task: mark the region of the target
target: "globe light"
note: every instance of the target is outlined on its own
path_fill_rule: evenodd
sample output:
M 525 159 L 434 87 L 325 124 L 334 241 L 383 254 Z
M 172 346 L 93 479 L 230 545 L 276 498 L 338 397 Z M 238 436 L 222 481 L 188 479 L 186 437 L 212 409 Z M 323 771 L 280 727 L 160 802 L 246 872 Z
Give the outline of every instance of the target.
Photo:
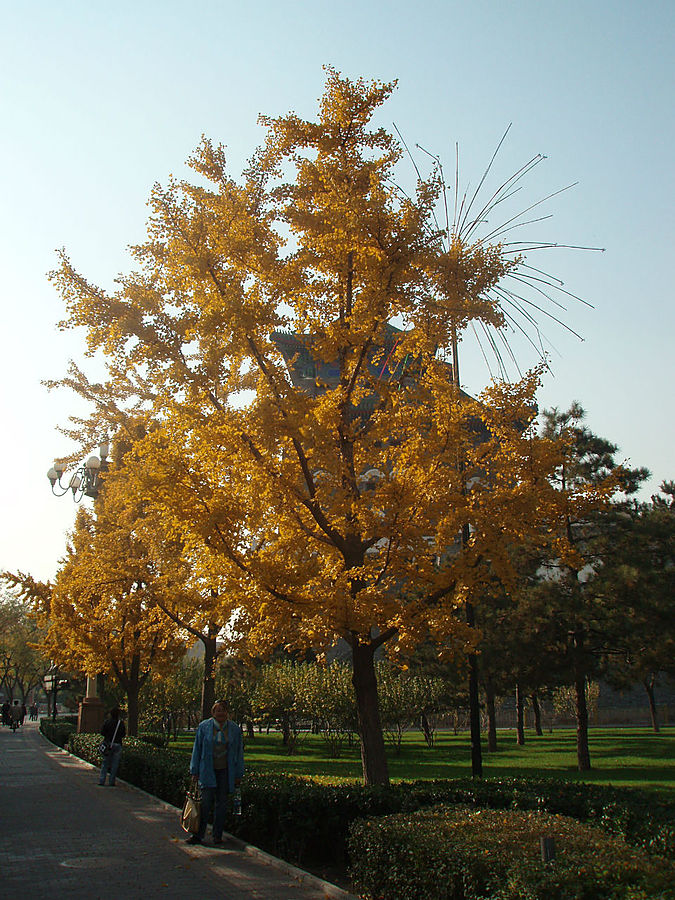
M 107 460 L 110 449 L 109 441 L 106 437 L 99 445 L 99 456 L 93 455 L 88 458 L 84 464 L 79 466 L 69 479 L 64 478 L 67 466 L 57 459 L 47 473 L 51 486 L 52 492 L 56 496 L 63 496 L 71 490 L 74 502 L 79 502 L 85 495 L 95 499 L 98 495 L 100 483 L 100 474 L 106 470 L 108 466 Z

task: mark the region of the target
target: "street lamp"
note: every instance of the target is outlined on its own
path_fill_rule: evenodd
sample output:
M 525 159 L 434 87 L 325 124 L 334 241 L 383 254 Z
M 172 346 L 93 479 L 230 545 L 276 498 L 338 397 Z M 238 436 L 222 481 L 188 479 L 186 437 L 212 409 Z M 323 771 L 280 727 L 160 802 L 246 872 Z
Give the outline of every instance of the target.
M 57 698 L 59 678 L 58 668 L 56 665 L 52 664 L 47 672 L 44 674 L 43 679 L 45 689 L 48 695 L 53 693 L 53 710 L 52 717 L 55 721 L 57 712 Z M 49 719 L 49 702 L 48 700 L 47 716 Z
M 80 502 L 84 496 L 96 499 L 99 494 L 102 474 L 108 470 L 109 441 L 106 436 L 98 446 L 99 456 L 93 455 L 68 478 L 64 477 L 67 466 L 57 459 L 47 473 L 53 495 L 61 497 L 71 491 L 74 502 Z M 87 675 L 87 684 L 86 695 L 80 704 L 78 716 L 78 732 L 98 732 L 103 720 L 103 703 L 97 695 L 95 678 Z M 52 666 L 44 677 L 45 689 L 53 692 L 53 718 L 56 719 L 57 705 L 57 694 L 59 687 L 68 687 L 68 680 L 59 680 L 56 667 Z
M 93 455 L 71 475 L 67 482 L 62 481 L 66 468 L 63 462 L 56 460 L 47 473 L 51 485 L 52 493 L 56 496 L 64 496 L 70 489 L 74 502 L 79 502 L 84 495 L 95 499 L 98 495 L 100 484 L 100 474 L 108 468 L 109 441 L 105 438 L 99 445 L 99 456 Z
M 12 693 L 10 685 L 10 670 L 12 666 L 12 658 L 10 654 L 5 654 L 3 662 L 3 667 L 2 678 L 0 683 L 7 701 L 12 701 Z
M 71 686 L 69 679 L 60 677 L 57 664 L 52 664 L 47 672 L 43 676 L 43 681 L 46 692 L 53 692 L 53 704 L 52 719 L 55 720 L 57 716 L 57 698 L 59 689 L 67 689 Z M 49 703 L 48 705 L 48 716 L 49 714 Z

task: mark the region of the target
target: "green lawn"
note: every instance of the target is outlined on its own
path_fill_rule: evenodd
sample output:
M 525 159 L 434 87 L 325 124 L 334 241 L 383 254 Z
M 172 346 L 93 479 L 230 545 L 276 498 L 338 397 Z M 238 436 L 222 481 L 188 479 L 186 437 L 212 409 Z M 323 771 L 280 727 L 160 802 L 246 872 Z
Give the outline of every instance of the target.
M 514 730 L 499 732 L 498 751 L 491 755 L 483 745 L 484 776 L 498 777 L 536 774 L 597 783 L 638 787 L 675 794 L 675 728 L 669 727 L 656 734 L 645 728 L 595 728 L 590 731 L 591 772 L 579 773 L 576 769 L 576 735 L 573 729 L 561 729 L 540 737 L 528 732 L 525 747 L 517 747 Z M 345 780 L 361 780 L 360 752 L 357 744 L 350 748 L 345 744 L 338 759 L 327 756 L 324 740 L 319 736 L 306 735 L 300 738 L 296 754 L 287 755 L 278 733 L 256 734 L 253 739 L 246 739 L 246 770 L 261 773 L 287 774 Z M 438 733 L 434 749 L 428 749 L 419 731 L 405 734 L 400 754 L 388 746 L 389 773 L 393 780 L 451 779 L 470 775 L 470 750 L 468 734 Z M 193 740 L 186 735 L 171 745 L 189 753 Z

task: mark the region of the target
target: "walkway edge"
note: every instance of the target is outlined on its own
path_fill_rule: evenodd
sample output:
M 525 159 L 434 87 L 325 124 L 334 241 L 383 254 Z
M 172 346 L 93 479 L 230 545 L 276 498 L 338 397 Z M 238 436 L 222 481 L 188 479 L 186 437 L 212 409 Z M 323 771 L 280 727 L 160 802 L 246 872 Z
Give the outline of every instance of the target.
M 265 864 L 284 872 L 299 882 L 313 886 L 323 892 L 322 896 L 331 900 L 359 900 L 356 896 L 335 885 L 266 852 L 257 847 L 246 842 L 235 836 L 225 832 L 224 836 L 238 848 L 248 855 L 258 859 Z M 133 791 L 137 792 L 167 810 L 175 813 L 178 819 L 181 810 L 171 804 L 118 777 L 117 781 Z M 53 749 L 69 757 L 83 766 L 98 772 L 100 768 L 50 741 L 38 727 L 38 732 L 46 743 Z

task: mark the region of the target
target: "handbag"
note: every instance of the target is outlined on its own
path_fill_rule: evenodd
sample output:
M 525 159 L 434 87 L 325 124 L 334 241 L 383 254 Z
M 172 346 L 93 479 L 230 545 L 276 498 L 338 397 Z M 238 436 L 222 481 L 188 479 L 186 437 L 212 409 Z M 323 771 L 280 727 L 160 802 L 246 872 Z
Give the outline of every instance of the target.
M 112 741 L 109 742 L 105 739 L 100 742 L 98 749 L 100 755 L 104 757 L 108 756 L 111 750 L 112 745 L 115 741 L 115 740 L 120 723 L 120 720 L 118 720 L 113 736 Z
M 198 787 L 194 789 L 192 788 L 187 791 L 181 814 L 181 826 L 186 833 L 197 834 L 199 830 L 201 815 L 201 795 Z

